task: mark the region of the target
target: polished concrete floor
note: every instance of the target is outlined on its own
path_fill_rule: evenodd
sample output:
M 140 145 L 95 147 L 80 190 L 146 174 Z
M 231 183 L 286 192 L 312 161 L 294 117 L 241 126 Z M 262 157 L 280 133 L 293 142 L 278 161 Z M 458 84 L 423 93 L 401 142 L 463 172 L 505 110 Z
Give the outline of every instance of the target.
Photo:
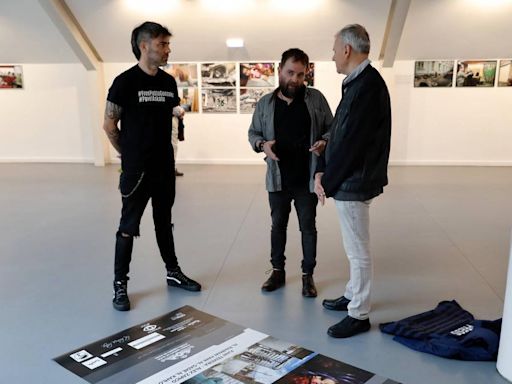
M 52 361 L 54 357 L 185 305 L 189 305 L 236 323 L 244 325 L 404 383 L 507 383 L 496 371 L 495 363 L 453 361 L 409 350 L 378 330 L 379 323 L 398 319 L 434 308 L 439 301 L 454 299 L 480 319 L 494 319 L 502 316 L 512 219 L 512 168 L 448 167 L 391 167 L 390 184 L 371 206 L 372 248 L 375 260 L 375 278 L 371 332 L 342 340 L 328 338 L 326 329 L 341 318 L 341 314 L 323 310 L 320 300 L 338 296 L 347 278 L 347 262 L 342 248 L 335 208 L 332 202 L 318 209 L 317 225 L 319 233 L 318 264 L 315 276 L 320 296 L 314 300 L 301 297 L 300 263 L 301 251 L 296 217 L 292 213 L 287 250 L 287 286 L 273 293 L 264 294 L 259 290 L 269 268 L 269 209 L 264 184 L 264 168 L 259 166 L 214 166 L 184 165 L 179 167 L 186 175 L 177 181 L 177 197 L 174 212 L 176 246 L 183 270 L 204 284 L 203 292 L 193 293 L 167 288 L 164 278 L 164 268 L 157 251 L 149 208 L 144 217 L 140 237 L 135 244 L 129 289 L 133 310 L 124 314 L 111 308 L 111 291 L 114 239 L 120 208 L 116 166 L 100 167 L 76 164 L 0 164 L 0 326 L 0 383 L 80 383 L 84 382 Z

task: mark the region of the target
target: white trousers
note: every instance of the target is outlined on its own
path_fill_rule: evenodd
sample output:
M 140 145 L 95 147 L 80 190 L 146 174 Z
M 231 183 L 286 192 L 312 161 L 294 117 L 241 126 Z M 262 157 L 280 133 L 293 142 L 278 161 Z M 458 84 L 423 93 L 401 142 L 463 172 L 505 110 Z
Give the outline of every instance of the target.
M 349 260 L 350 274 L 349 280 L 346 286 L 344 296 L 351 301 L 348 305 L 348 315 L 359 320 L 368 319 L 371 305 L 370 300 L 373 268 L 370 251 L 369 216 L 369 211 L 371 200 L 365 201 L 341 201 L 335 200 L 335 202 L 338 213 L 345 252 Z
M 178 118 L 174 116 L 173 115 L 172 122 L 172 133 L 171 140 L 173 148 L 174 154 L 174 161 L 176 162 L 177 157 L 178 145 Z

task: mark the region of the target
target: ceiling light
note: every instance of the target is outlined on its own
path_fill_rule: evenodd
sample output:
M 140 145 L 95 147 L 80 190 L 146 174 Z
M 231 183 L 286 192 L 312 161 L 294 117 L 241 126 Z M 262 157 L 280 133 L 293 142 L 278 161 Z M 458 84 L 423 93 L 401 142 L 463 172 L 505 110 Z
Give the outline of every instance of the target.
M 240 48 L 244 46 L 244 40 L 241 38 L 228 38 L 226 41 L 226 43 L 227 47 L 232 48 Z

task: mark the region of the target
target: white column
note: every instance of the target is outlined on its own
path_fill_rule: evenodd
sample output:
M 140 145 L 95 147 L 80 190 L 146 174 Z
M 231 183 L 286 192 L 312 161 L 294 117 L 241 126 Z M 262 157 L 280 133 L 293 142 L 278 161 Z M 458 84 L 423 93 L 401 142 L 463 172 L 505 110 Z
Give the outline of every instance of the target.
M 506 289 L 503 314 L 502 325 L 499 349 L 497 361 L 497 369 L 502 376 L 512 382 L 512 243 L 511 245 L 511 250 L 509 258 L 509 264 Z

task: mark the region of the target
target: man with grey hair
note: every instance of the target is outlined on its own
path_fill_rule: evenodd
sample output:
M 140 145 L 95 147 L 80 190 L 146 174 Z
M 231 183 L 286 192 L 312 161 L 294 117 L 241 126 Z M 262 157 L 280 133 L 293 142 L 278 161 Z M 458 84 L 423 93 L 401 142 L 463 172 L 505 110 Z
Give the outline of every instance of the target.
M 342 85 L 342 98 L 336 111 L 325 153 L 317 165 L 315 177 L 315 192 L 323 205 L 327 196 L 334 198 L 339 217 L 344 246 L 350 267 L 350 277 L 342 297 L 323 301 L 323 306 L 329 310 L 348 311 L 348 316 L 328 329 L 328 334 L 333 337 L 344 338 L 369 330 L 370 297 L 372 276 L 372 260 L 370 252 L 369 223 L 369 210 L 371 201 L 383 192 L 383 187 L 388 184 L 387 169 L 390 148 L 391 126 L 390 98 L 385 82 L 377 70 L 372 67 L 368 58 L 370 47 L 369 35 L 363 25 L 353 24 L 345 27 L 336 34 L 333 49 L 337 72 L 346 75 Z

